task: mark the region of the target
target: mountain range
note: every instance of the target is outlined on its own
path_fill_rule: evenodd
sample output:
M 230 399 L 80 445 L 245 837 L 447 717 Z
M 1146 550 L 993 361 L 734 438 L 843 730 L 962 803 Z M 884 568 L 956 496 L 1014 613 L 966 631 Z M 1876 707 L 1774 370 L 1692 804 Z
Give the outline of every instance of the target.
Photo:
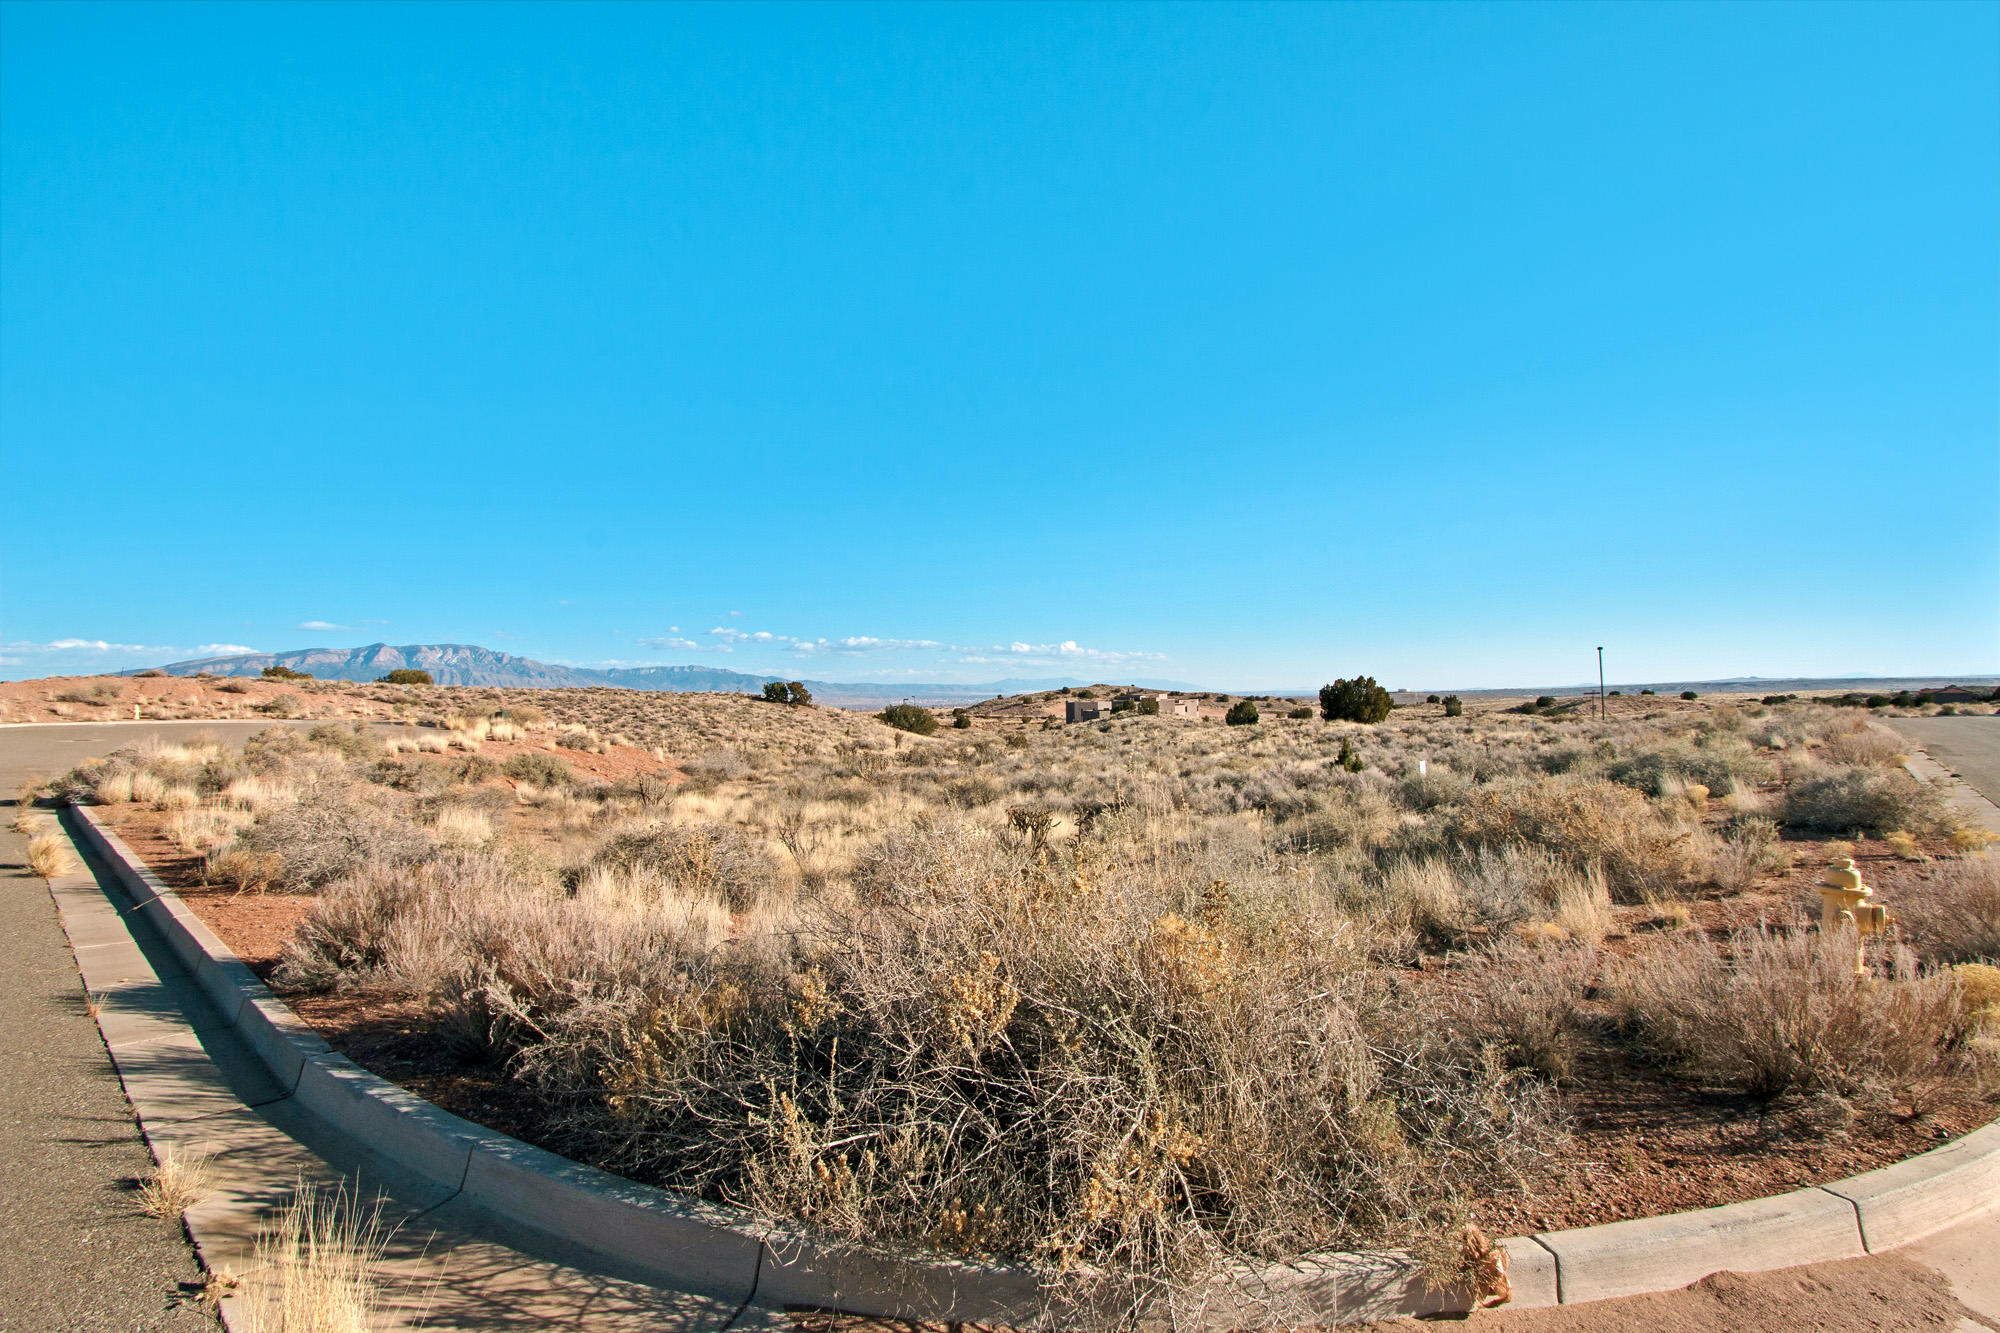
M 611 687 L 664 692 L 710 691 L 756 693 L 768 682 L 795 678 L 690 665 L 605 668 L 590 668 L 546 663 L 474 645 L 446 644 L 393 646 L 377 643 L 351 649 L 312 648 L 270 653 L 248 653 L 176 662 L 157 668 L 173 675 L 257 676 L 268 667 L 280 666 L 322 679 L 372 681 L 395 669 L 421 669 L 440 685 L 527 688 Z M 803 681 L 818 701 L 841 706 L 867 706 L 909 699 L 926 703 L 964 703 L 991 697 L 1098 683 L 1077 678 L 1015 679 L 976 683 L 904 683 Z M 1130 682 L 1157 689 L 1194 689 L 1178 682 Z

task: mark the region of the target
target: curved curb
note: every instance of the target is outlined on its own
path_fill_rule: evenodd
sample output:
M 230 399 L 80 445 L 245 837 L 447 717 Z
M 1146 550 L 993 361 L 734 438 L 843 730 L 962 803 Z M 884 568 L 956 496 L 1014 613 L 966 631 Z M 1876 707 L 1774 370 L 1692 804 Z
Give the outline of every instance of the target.
M 504 1228 L 524 1228 L 564 1248 L 581 1248 L 673 1287 L 752 1306 L 810 1306 L 884 1318 L 1024 1325 L 1045 1322 L 1049 1292 L 1029 1270 L 909 1258 L 832 1243 L 803 1229 L 627 1180 L 466 1121 L 353 1064 L 308 1027 L 88 808 L 73 805 L 66 811 L 81 839 L 115 876 L 210 1001 L 290 1098 L 333 1131 L 444 1189 Z M 1859 1256 L 1899 1247 L 2000 1205 L 2000 1121 L 1925 1154 L 1829 1185 L 1713 1208 L 1504 1240 L 1515 1309 L 1574 1303 L 1676 1289 L 1721 1270 L 1756 1271 Z M 1377 1252 L 1322 1255 L 1245 1276 L 1188 1313 L 1207 1327 L 1238 1327 L 1277 1307 L 1346 1322 L 1466 1310 L 1469 1292 L 1431 1287 L 1408 1255 Z

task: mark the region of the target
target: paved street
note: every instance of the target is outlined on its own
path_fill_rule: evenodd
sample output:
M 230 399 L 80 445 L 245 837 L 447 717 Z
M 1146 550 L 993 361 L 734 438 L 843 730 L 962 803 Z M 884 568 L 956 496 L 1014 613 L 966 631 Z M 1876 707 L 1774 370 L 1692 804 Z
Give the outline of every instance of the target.
M 1933 759 L 1992 801 L 2000 805 L 2000 715 L 1967 716 L 1884 719 L 1885 724 L 1924 748 Z
M 13 830 L 15 789 L 27 775 L 57 775 L 84 757 L 138 742 L 148 733 L 185 735 L 203 727 L 237 741 L 261 724 L 137 725 L 0 728 L 0 789 L 8 800 L 0 816 L 0 1023 L 0 1216 L 0 1267 L 7 1295 L 0 1302 L 0 1330 L 213 1330 L 216 1321 L 190 1294 L 201 1275 L 179 1223 L 148 1218 L 137 1208 L 129 1183 L 150 1169 L 152 1161 L 84 1001 L 74 961 L 44 882 L 26 869 L 27 839 Z

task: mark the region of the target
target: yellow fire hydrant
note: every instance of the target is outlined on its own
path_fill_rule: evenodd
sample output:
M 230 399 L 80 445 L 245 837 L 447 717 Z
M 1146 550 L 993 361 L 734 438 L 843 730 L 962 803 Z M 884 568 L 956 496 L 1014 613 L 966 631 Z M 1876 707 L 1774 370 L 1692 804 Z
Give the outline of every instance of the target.
M 1827 935 L 1844 927 L 1852 927 L 1857 934 L 1856 976 L 1866 975 L 1864 942 L 1866 937 L 1881 934 L 1894 919 L 1888 907 L 1871 901 L 1873 891 L 1864 884 L 1852 858 L 1844 857 L 1835 861 L 1818 887 L 1822 898 L 1822 932 Z

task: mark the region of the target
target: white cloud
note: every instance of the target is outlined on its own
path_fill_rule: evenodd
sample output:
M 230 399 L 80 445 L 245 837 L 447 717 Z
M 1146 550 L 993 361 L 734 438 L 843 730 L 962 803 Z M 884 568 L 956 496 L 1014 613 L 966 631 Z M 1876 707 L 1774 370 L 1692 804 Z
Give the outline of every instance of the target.
M 46 642 L 0 641 L 0 672 L 12 677 L 57 674 L 83 674 L 160 665 L 178 661 L 251 653 L 259 650 L 240 644 L 214 643 L 191 646 L 135 644 L 67 636 Z
M 350 630 L 350 626 L 318 620 L 308 620 L 294 626 L 294 630 L 318 632 Z
M 1125 662 L 1165 660 L 1166 655 L 1160 652 L 1107 650 L 1082 647 L 1073 639 L 1057 643 L 1034 644 L 1018 641 L 985 649 L 959 650 L 1005 654 L 1018 658 L 1046 659 L 1052 661 L 1083 661 L 1112 664 Z
M 253 653 L 260 650 L 248 646 L 232 644 L 203 644 L 192 648 L 172 646 L 131 644 L 73 638 L 63 638 L 44 643 L 17 641 L 0 642 L 0 651 L 27 656 L 43 656 L 65 654 L 92 654 L 113 655 L 178 653 L 190 657 L 217 656 Z
M 779 647 L 797 656 L 862 656 L 885 653 L 934 652 L 944 654 L 961 654 L 959 662 L 984 664 L 999 661 L 1015 665 L 1073 666 L 1080 664 L 1111 666 L 1167 660 L 1164 652 L 1113 650 L 1084 647 L 1074 640 L 1037 644 L 1020 640 L 993 646 L 969 646 L 924 639 L 881 638 L 863 635 L 834 638 L 808 638 L 765 631 L 747 631 L 719 625 L 706 633 L 725 644 Z
M 693 640 L 677 636 L 641 638 L 636 641 L 640 646 L 658 650 L 691 651 L 710 651 L 714 649 L 714 645 L 702 645 Z

